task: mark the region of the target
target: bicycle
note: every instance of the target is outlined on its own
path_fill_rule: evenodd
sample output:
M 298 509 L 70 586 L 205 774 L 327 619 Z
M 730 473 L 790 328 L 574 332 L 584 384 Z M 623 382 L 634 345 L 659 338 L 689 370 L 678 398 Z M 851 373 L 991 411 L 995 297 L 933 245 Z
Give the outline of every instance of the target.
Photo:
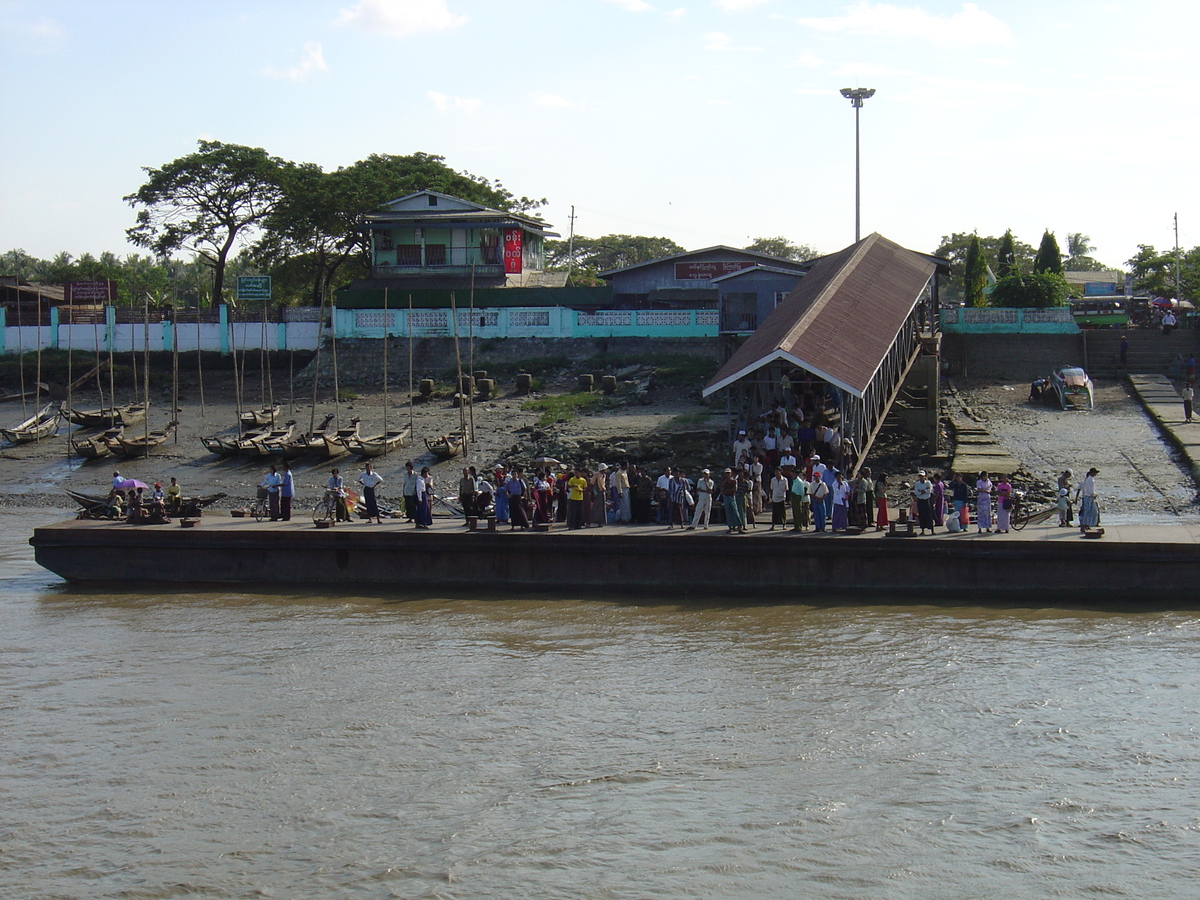
M 312 515 L 314 523 L 328 522 L 333 523 L 336 519 L 340 495 L 338 491 L 327 489 L 322 500 L 314 507 Z
M 1010 515 L 1010 524 L 1012 529 L 1018 531 L 1023 530 L 1028 524 L 1045 522 L 1059 513 L 1057 506 L 1035 512 L 1031 511 L 1030 506 L 1025 500 L 1024 494 L 1015 491 L 1012 495 L 1012 507 Z
M 260 522 L 265 518 L 269 517 L 269 493 L 266 487 L 258 487 L 256 498 L 251 511 L 256 521 Z

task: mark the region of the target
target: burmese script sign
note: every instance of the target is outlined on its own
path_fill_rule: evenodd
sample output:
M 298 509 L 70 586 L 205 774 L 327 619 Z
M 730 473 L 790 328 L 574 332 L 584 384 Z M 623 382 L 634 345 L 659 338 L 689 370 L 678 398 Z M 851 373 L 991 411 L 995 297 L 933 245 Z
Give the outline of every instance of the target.
M 116 298 L 116 282 L 112 280 L 100 281 L 74 281 L 66 283 L 64 300 L 67 305 L 81 304 L 86 305 L 94 305 L 115 304 Z
M 523 232 L 518 228 L 506 228 L 503 232 L 503 253 L 505 270 L 506 274 L 521 274 L 523 270 Z
M 756 262 L 746 261 L 720 261 L 718 262 L 681 262 L 675 264 L 675 280 L 708 280 L 755 266 Z

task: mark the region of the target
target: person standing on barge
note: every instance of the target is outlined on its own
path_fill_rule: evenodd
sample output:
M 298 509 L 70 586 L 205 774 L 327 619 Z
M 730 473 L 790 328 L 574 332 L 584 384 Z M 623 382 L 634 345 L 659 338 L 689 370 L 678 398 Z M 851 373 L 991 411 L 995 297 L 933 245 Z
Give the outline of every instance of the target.
M 1076 498 L 1081 500 L 1079 511 L 1080 532 L 1086 533 L 1090 528 L 1098 527 L 1100 522 L 1100 513 L 1096 499 L 1095 484 L 1095 477 L 1100 471 L 1092 466 L 1083 480 L 1077 492 Z

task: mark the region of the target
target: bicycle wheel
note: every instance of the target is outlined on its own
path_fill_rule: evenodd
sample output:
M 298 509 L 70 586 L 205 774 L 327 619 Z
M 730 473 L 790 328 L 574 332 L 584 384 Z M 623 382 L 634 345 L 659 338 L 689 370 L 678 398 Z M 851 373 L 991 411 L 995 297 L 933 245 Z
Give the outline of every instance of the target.
M 1014 510 L 1010 521 L 1010 525 L 1013 530 L 1019 531 L 1024 529 L 1029 522 L 1031 517 L 1026 507 L 1022 505 L 1019 510 Z
M 333 505 L 325 501 L 321 501 L 314 507 L 312 515 L 314 523 L 332 521 L 334 517 Z
M 262 500 L 256 500 L 253 509 L 253 514 L 257 522 L 261 522 L 266 515 L 266 503 Z

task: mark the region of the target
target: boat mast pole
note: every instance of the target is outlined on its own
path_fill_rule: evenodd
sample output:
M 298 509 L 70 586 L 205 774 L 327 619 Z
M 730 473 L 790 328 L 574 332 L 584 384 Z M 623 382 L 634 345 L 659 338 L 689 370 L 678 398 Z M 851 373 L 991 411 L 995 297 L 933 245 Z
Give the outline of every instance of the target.
M 388 347 L 389 340 L 388 329 L 388 317 L 389 299 L 388 288 L 384 287 L 383 325 L 383 347 L 382 351 L 383 365 L 383 456 L 387 456 L 389 443 L 388 438 Z
M 175 420 L 180 413 L 178 388 L 179 376 L 179 360 L 178 315 L 173 302 L 172 305 L 172 319 L 171 323 L 172 343 L 172 411 L 171 420 Z M 178 444 L 178 427 L 174 431 L 174 443 Z
M 464 460 L 469 459 L 469 443 L 467 439 L 466 422 L 465 418 L 466 412 L 462 395 L 463 382 L 460 350 L 457 326 L 457 314 L 455 294 L 452 290 L 450 297 L 451 301 L 451 319 L 453 327 L 453 332 L 456 361 L 457 380 L 456 391 L 458 395 L 460 416 L 460 433 L 463 439 L 463 452 Z
M 312 365 L 313 373 L 313 394 L 309 433 L 313 433 L 315 429 L 315 409 L 318 398 L 319 370 L 320 360 L 322 331 L 324 326 L 325 292 L 322 293 L 318 316 L 317 345 Z
M 42 353 L 42 335 L 41 312 L 42 306 L 41 301 L 42 297 L 40 287 L 37 294 L 36 321 L 36 362 L 35 395 L 35 416 L 40 410 L 40 393 L 42 373 L 41 369 Z M 37 429 L 37 442 L 40 443 L 40 429 Z
M 150 293 L 146 291 L 144 307 L 144 345 L 143 349 L 144 365 L 144 376 L 143 383 L 145 398 L 145 403 L 147 414 L 144 419 L 145 454 L 149 456 L 149 421 L 150 387 L 149 383 L 150 373 L 149 328 Z
M 229 313 L 230 350 L 232 355 L 236 400 L 236 408 L 238 419 L 238 435 L 240 439 L 243 433 L 242 386 L 242 380 L 238 365 L 236 339 L 236 331 L 233 311 Z
M 270 404 L 264 401 L 264 405 L 271 409 L 271 419 L 272 429 L 276 426 L 274 409 L 275 409 L 273 390 L 273 378 L 270 368 L 267 363 L 268 358 L 267 345 L 269 302 L 264 300 L 262 330 L 260 342 L 261 347 L 260 354 L 260 361 L 262 376 L 265 384 L 266 396 Z
M 330 324 L 334 390 L 335 396 L 335 423 L 340 430 L 340 392 L 338 368 L 337 348 L 336 307 L 331 304 L 331 315 Z
M 28 419 L 28 413 L 25 387 L 24 368 L 23 331 L 22 317 L 21 312 L 22 304 L 18 290 L 16 303 L 17 311 L 18 341 L 19 363 L 19 386 L 21 395 L 22 409 L 22 421 Z
M 73 408 L 73 358 L 71 343 L 72 339 L 72 333 L 73 316 L 70 311 L 71 307 L 67 306 L 68 312 L 67 335 L 68 362 L 67 409 Z M 66 432 L 66 449 L 68 459 L 72 455 L 71 434 L 71 424 L 68 418 Z M 62 307 L 59 307 L 61 313 Z
M 471 278 L 469 302 L 469 369 L 473 379 L 475 374 L 474 363 L 474 306 L 475 276 L 475 266 L 473 262 L 471 270 Z M 469 405 L 470 429 L 470 438 L 473 443 L 475 436 L 473 410 L 473 399 L 476 391 L 472 390 L 470 394 Z
M 410 416 L 410 440 L 415 440 L 415 417 L 413 383 L 414 368 L 413 363 L 413 327 L 412 320 L 413 306 L 411 292 L 408 297 L 409 304 L 407 324 L 408 336 L 408 385 Z

